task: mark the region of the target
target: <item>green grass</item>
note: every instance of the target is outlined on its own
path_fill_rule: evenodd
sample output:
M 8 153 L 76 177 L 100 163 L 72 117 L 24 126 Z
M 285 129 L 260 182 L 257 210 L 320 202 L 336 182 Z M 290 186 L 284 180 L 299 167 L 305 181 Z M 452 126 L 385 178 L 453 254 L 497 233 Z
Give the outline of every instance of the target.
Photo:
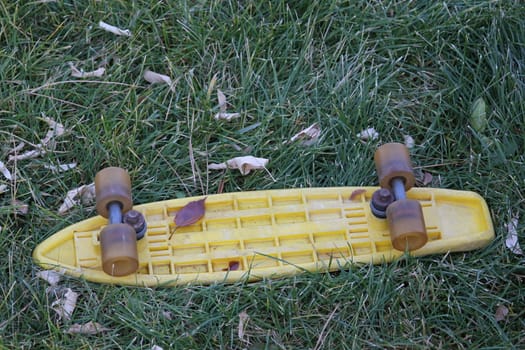
M 523 223 L 525 216 L 525 6 L 519 1 L 279 1 L 58 1 L 3 1 L 0 5 L 0 158 L 17 177 L 13 183 L 0 178 L 9 190 L 0 196 L 0 347 L 27 349 L 149 349 L 155 344 L 167 349 L 331 349 L 370 348 L 504 349 L 525 347 L 524 259 L 505 248 L 506 224 L 512 215 L 520 214 L 519 237 L 525 247 Z M 411 152 L 414 164 L 433 174 L 436 186 L 477 191 L 485 197 L 492 211 L 497 237 L 489 247 L 479 251 L 413 259 L 377 266 L 354 266 L 335 274 L 305 274 L 293 278 L 232 285 L 194 286 L 155 290 L 106 286 L 69 278 L 62 283 L 81 294 L 70 324 L 96 321 L 111 330 L 98 336 L 64 334 L 70 323 L 57 321 L 45 283 L 34 276 L 38 270 L 30 260 L 33 247 L 59 229 L 96 213 L 91 205 L 76 208 L 63 217 L 56 213 L 68 189 L 91 182 L 97 170 L 109 165 L 126 167 L 131 173 L 136 204 L 189 195 L 214 194 L 224 180 L 224 191 L 320 186 L 369 185 L 376 184 L 372 154 L 379 143 L 401 140 L 409 134 L 417 141 Z M 7 162 L 9 150 L 21 141 L 37 145 L 48 131 L 43 114 L 63 123 L 70 132 L 57 140 L 55 151 L 33 160 Z M 207 173 L 206 164 L 244 155 L 248 147 L 251 155 L 270 158 L 269 172 L 256 172 L 245 177 L 234 171 Z M 230 123 L 214 121 L 217 110 L 216 90 L 209 85 L 216 74 L 216 84 L 228 97 L 230 111 L 240 111 L 243 117 Z M 311 147 L 283 144 L 285 140 L 316 121 L 323 129 L 319 143 Z M 481 133 L 471 129 L 469 119 L 473 102 L 482 97 L 487 104 L 488 127 Z M 178 81 L 174 94 L 164 85 L 151 86 L 141 78 L 145 68 L 166 74 Z M 106 62 L 106 76 L 86 82 L 70 77 L 69 61 L 89 72 Z M 99 20 L 132 30 L 132 38 L 118 37 L 97 28 Z M 381 138 L 363 145 L 356 137 L 359 130 L 373 125 Z M 46 169 L 43 164 L 79 163 L 74 170 L 57 174 Z M 243 342 L 238 337 L 239 314 L 245 310 L 250 317 Z M 13 199 L 30 204 L 28 215 L 14 215 Z M 497 305 L 505 305 L 510 311 L 504 321 L 495 321 Z

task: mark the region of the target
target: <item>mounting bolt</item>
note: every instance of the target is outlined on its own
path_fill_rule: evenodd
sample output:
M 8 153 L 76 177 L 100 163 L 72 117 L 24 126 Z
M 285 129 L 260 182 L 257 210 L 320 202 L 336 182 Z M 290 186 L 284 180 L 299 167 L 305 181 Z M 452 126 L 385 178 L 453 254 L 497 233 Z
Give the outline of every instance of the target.
M 133 227 L 137 235 L 137 239 L 140 240 L 139 239 L 143 238 L 146 231 L 146 223 L 143 214 L 135 210 L 130 210 L 124 215 L 123 219 L 123 223 L 127 224 Z
M 382 188 L 373 193 L 372 200 L 374 203 L 374 205 L 377 209 L 386 210 L 386 207 L 394 201 L 394 197 L 393 193 L 389 190 L 385 188 Z
M 376 217 L 381 218 L 386 218 L 386 210 L 389 205 L 395 200 L 394 195 L 391 191 L 385 188 L 381 188 L 373 193 L 371 200 L 370 205 L 372 212 Z

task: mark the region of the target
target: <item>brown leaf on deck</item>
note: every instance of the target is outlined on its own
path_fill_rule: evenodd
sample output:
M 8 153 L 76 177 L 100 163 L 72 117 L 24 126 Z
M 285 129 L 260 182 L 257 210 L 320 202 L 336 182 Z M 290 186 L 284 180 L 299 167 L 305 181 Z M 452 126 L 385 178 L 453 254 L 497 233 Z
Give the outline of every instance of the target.
M 193 224 L 197 222 L 204 216 L 205 212 L 205 208 L 204 204 L 207 197 L 200 200 L 190 202 L 187 204 L 176 214 L 175 221 L 176 226 L 181 227 L 188 226 Z
M 357 189 L 352 192 L 350 196 L 350 200 L 355 200 L 359 198 L 362 194 L 366 193 L 366 190 L 364 189 Z
M 229 261 L 228 264 L 228 268 L 224 268 L 223 271 L 235 271 L 239 270 L 240 265 L 239 261 Z

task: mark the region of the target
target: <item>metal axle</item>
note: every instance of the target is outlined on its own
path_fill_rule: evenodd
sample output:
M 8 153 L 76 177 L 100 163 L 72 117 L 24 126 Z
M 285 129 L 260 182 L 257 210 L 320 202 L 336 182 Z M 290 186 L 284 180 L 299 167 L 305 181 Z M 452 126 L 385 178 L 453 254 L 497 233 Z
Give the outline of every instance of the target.
M 110 202 L 108 206 L 109 218 L 108 216 L 109 224 L 118 224 L 122 223 L 122 208 L 119 202 Z
M 395 199 L 396 200 L 406 199 L 406 195 L 404 181 L 402 178 L 397 177 L 397 178 L 392 179 L 391 184 Z

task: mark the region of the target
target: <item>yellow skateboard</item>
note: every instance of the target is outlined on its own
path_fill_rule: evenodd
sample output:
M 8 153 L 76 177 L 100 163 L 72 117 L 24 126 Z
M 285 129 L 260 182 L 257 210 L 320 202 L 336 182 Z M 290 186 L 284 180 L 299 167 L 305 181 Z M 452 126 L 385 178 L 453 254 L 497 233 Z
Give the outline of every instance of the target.
M 473 192 L 427 188 L 413 188 L 414 178 L 407 149 L 402 145 L 394 143 L 381 146 L 376 152 L 375 161 L 381 187 L 350 187 L 294 189 L 241 192 L 171 200 L 132 206 L 130 177 L 124 169 L 107 167 L 98 173 L 95 180 L 98 216 L 74 224 L 49 237 L 36 248 L 33 255 L 36 263 L 46 269 L 53 269 L 94 282 L 124 285 L 155 286 L 171 286 L 192 283 L 208 284 L 290 276 L 306 271 L 335 271 L 354 263 L 379 263 L 392 261 L 407 252 L 414 256 L 471 250 L 485 247 L 495 236 L 487 204 L 482 197 Z M 204 199 L 204 215 L 199 219 L 177 226 L 174 219 L 188 203 Z

